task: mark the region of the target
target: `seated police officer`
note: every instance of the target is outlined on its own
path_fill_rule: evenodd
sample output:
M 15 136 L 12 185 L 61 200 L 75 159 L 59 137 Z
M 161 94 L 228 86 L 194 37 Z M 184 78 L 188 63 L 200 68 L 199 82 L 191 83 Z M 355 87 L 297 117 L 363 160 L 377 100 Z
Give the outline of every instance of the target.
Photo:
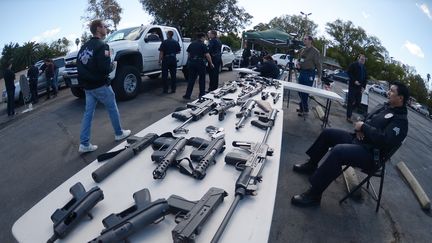
M 263 63 L 254 71 L 260 72 L 260 76 L 270 78 L 275 78 L 275 79 L 279 77 L 280 71 L 273 59 L 270 55 L 267 55 L 263 57 Z
M 344 165 L 357 167 L 367 170 L 372 170 L 377 168 L 374 162 L 373 150 L 378 148 L 381 158 L 385 157 L 407 137 L 408 128 L 407 111 L 406 104 L 409 97 L 409 90 L 403 83 L 394 82 L 388 92 L 388 101 L 382 105 L 378 105 L 374 111 L 369 114 L 364 121 L 359 121 L 354 124 L 354 133 L 352 133 L 337 129 L 324 129 L 310 148 L 306 152 L 310 157 L 308 162 L 301 164 L 295 164 L 292 169 L 298 173 L 309 174 L 313 174 L 309 179 L 311 186 L 307 191 L 299 195 L 292 196 L 291 203 L 298 206 L 306 206 L 319 205 L 323 191 L 329 186 L 331 182 L 341 174 L 341 167 Z

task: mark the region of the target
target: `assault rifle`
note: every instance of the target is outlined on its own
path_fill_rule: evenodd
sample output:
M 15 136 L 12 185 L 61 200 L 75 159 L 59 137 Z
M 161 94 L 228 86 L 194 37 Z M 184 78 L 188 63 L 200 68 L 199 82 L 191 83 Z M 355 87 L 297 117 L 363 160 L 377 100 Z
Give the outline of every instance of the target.
M 192 176 L 197 179 L 202 179 L 205 177 L 207 168 L 211 164 L 215 164 L 216 162 L 215 158 L 217 154 L 222 153 L 225 148 L 225 141 L 224 137 L 220 136 L 220 137 L 214 139 L 210 141 L 197 137 L 193 137 L 188 140 L 188 145 L 191 145 L 197 148 L 196 150 L 193 150 L 190 156 L 191 160 L 198 163 L 193 170 Z
M 232 81 L 234 82 L 229 82 L 224 84 L 224 86 L 220 88 L 220 90 L 216 92 L 214 91 L 212 92 L 215 98 L 220 98 L 229 93 L 233 93 L 237 90 L 237 86 L 236 82 Z
M 120 167 L 147 147 L 152 144 L 154 140 L 159 136 L 153 133 L 149 133 L 143 137 L 139 137 L 133 136 L 128 138 L 127 141 L 128 145 L 123 149 L 117 151 L 111 152 L 98 156 L 99 161 L 105 160 L 109 158 L 113 158 L 97 169 L 92 173 L 92 177 L 95 182 L 99 183 Z
M 247 102 L 242 105 L 240 112 L 236 114 L 236 117 L 241 119 L 235 124 L 235 128 L 238 129 L 244 126 L 244 123 L 247 117 L 251 116 L 251 113 L 254 107 L 255 107 L 256 101 L 252 99 L 249 99 Z
M 274 109 L 270 110 L 272 111 L 266 113 L 260 112 L 256 112 L 254 113 L 258 115 L 258 120 L 252 120 L 251 123 L 252 125 L 265 130 L 269 127 L 273 127 L 278 110 Z
M 155 150 L 151 156 L 152 161 L 159 163 L 153 172 L 153 179 L 162 179 L 165 177 L 167 169 L 171 166 L 177 166 L 179 162 L 175 159 L 183 150 L 187 143 L 187 139 L 183 137 L 175 137 L 170 133 L 165 133 L 155 140 L 152 146 L 154 150 Z
M 237 100 L 237 104 L 242 104 L 248 100 L 249 98 L 254 96 L 260 93 L 265 87 L 264 85 L 257 83 L 252 90 L 244 94 L 240 95 L 239 96 Z
M 209 116 L 218 114 L 219 118 L 218 116 L 219 121 L 220 121 L 224 120 L 226 113 L 227 110 L 235 106 L 236 106 L 236 102 L 232 99 L 224 98 L 222 98 L 220 104 L 219 102 L 218 106 L 213 109 L 209 112 Z
M 172 231 L 172 237 L 174 242 L 178 243 L 194 242 L 195 237 L 199 234 L 201 229 L 207 220 L 214 211 L 222 202 L 227 193 L 223 190 L 218 188 L 210 188 L 207 192 L 199 201 L 189 201 L 177 195 L 172 195 L 166 200 L 162 198 L 152 202 L 149 190 L 144 189 L 132 194 L 136 204 L 117 214 L 111 214 L 102 221 L 105 228 L 98 237 L 89 242 L 105 243 L 125 241 L 131 235 L 140 229 L 153 223 L 158 224 L 167 214 L 176 214 L 175 221 L 178 225 Z
M 51 220 L 53 221 L 54 234 L 47 242 L 49 243 L 54 242 L 58 239 L 63 239 L 79 222 L 87 214 L 91 219 L 93 218 L 89 212 L 99 201 L 103 200 L 104 196 L 102 190 L 97 186 L 93 188 L 86 192 L 82 184 L 79 182 L 70 188 L 70 192 L 73 197 L 65 206 L 61 208 L 56 210 L 51 216 Z
M 235 165 L 236 168 L 242 171 L 237 180 L 235 186 L 235 198 L 221 224 L 211 242 L 216 243 L 222 235 L 222 234 L 240 201 L 247 195 L 256 195 L 258 187 L 257 183 L 262 181 L 262 176 L 261 174 L 266 161 L 266 156 L 272 156 L 273 150 L 266 143 L 271 129 L 275 122 L 268 122 L 267 124 L 265 135 L 261 143 L 255 143 L 234 141 L 232 146 L 238 147 L 248 152 L 248 155 L 231 152 L 226 155 L 225 160 L 227 164 Z M 272 111 L 270 117 L 274 120 L 278 111 Z
M 188 103 L 186 107 L 189 108 L 182 111 L 177 111 L 172 113 L 172 117 L 185 122 L 181 124 L 181 125 L 173 130 L 174 133 L 187 133 L 188 129 L 184 128 L 185 125 L 191 121 L 195 121 L 198 120 L 211 110 L 216 107 L 217 103 L 212 100 L 212 99 L 201 97 L 200 99 L 194 102 L 190 103 Z

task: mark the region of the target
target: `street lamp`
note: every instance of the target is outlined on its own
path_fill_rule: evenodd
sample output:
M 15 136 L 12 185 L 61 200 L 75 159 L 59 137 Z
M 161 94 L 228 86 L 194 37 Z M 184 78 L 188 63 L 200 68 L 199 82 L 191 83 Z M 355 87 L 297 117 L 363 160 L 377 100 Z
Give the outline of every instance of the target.
M 307 13 L 307 14 L 302 11 L 300 11 L 300 14 L 305 17 L 305 19 L 304 26 L 305 24 L 304 30 L 305 34 L 304 32 L 303 37 L 306 35 L 307 24 L 307 20 L 308 16 L 309 16 L 313 13 Z

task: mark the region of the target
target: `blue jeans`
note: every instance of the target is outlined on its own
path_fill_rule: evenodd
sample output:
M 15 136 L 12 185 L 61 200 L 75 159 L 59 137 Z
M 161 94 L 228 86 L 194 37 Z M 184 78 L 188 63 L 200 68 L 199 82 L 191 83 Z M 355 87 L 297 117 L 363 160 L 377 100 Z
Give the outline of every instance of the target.
M 298 81 L 299 81 L 299 84 L 306 85 L 312 87 L 315 76 L 315 71 L 313 70 L 300 70 L 300 73 Z M 303 111 L 307 112 L 309 111 L 308 102 L 309 94 L 307 93 L 299 92 L 299 96 L 301 100 L 300 105 L 300 110 Z
M 120 117 L 117 105 L 115 99 L 115 95 L 111 87 L 112 86 L 103 86 L 95 89 L 85 90 L 86 101 L 85 110 L 81 125 L 80 144 L 88 147 L 91 133 L 91 124 L 97 103 L 99 101 L 104 105 L 108 112 L 115 134 L 116 135 L 122 135 L 122 130 L 120 122 Z

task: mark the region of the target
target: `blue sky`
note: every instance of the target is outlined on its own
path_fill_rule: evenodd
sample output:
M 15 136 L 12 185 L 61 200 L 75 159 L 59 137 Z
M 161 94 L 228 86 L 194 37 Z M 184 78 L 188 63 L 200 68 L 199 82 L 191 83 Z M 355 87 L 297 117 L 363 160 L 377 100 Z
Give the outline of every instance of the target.
M 361 26 L 368 34 L 378 37 L 394 59 L 415 67 L 418 73 L 425 77 L 427 72 L 432 74 L 432 0 L 417 1 L 412 0 L 287 0 L 238 0 L 238 4 L 254 17 L 248 29 L 261 22 L 267 22 L 273 18 L 286 14 L 312 13 L 309 18 L 319 25 L 319 35 L 325 35 L 325 24 L 339 18 L 343 20 L 351 20 L 355 26 Z M 21 44 L 27 41 L 51 41 L 63 37 L 74 41 L 85 29 L 84 22 L 81 18 L 87 5 L 87 0 L 0 0 L 0 7 L 2 11 L 0 25 L 0 49 L 9 42 L 17 42 Z M 151 21 L 151 17 L 145 12 L 138 0 L 117 0 L 123 10 L 122 19 L 118 28 L 147 24 Z M 71 46 L 71 49 L 76 49 L 76 46 Z M 18 16 L 24 16 L 20 20 Z

